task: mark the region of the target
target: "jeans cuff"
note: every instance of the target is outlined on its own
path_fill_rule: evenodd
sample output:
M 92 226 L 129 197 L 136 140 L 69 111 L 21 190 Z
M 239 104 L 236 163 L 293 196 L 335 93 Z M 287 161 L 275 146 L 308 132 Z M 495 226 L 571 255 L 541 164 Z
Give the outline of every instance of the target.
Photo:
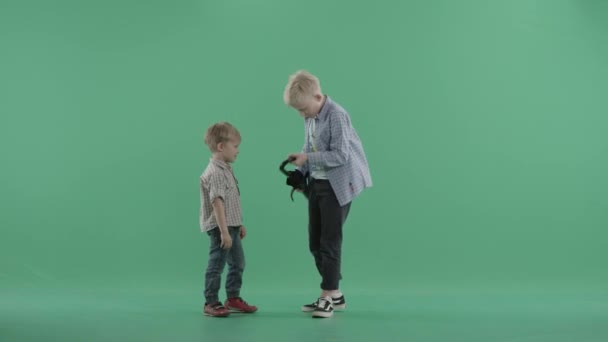
M 227 292 L 227 295 L 228 299 L 233 298 L 241 297 L 240 296 L 240 291 L 229 291 L 231 292 Z
M 210 298 L 206 298 L 206 304 L 212 304 L 219 303 L 219 298 L 217 297 L 208 297 Z

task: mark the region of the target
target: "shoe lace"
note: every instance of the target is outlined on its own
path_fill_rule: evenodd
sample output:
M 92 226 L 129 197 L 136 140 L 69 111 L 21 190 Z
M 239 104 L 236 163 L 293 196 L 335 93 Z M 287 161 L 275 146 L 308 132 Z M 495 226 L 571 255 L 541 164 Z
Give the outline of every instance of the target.
M 236 300 L 234 301 L 240 302 L 245 305 L 250 305 L 240 297 L 237 297 L 233 299 Z
M 328 304 L 327 303 L 331 304 L 331 300 L 328 300 L 324 297 L 322 297 L 317 300 L 317 305 L 323 307 L 324 307 Z

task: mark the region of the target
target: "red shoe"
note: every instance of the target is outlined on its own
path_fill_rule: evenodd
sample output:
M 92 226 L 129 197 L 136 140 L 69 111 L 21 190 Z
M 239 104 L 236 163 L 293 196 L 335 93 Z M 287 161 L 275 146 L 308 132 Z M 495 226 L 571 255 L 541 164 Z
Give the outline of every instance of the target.
M 223 306 L 220 302 L 213 304 L 205 304 L 204 309 L 204 314 L 208 316 L 217 317 L 226 317 L 230 315 L 230 311 Z
M 255 306 L 250 305 L 239 297 L 235 297 L 237 298 L 231 298 L 227 299 L 225 303 L 225 307 L 231 312 L 250 313 L 256 312 L 258 308 Z

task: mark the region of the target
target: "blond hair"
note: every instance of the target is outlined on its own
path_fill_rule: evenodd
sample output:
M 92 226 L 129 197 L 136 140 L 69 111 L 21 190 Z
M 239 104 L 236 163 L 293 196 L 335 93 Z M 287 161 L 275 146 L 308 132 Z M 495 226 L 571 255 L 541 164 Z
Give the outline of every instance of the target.
M 231 140 L 235 140 L 240 141 L 241 137 L 239 132 L 234 126 L 227 122 L 219 122 L 212 125 L 208 128 L 204 137 L 204 142 L 209 148 L 212 152 L 216 152 L 218 144 L 227 142 Z
M 285 103 L 290 106 L 295 107 L 305 100 L 317 94 L 321 94 L 321 86 L 318 78 L 312 74 L 304 70 L 300 70 L 290 76 L 284 92 L 283 98 Z

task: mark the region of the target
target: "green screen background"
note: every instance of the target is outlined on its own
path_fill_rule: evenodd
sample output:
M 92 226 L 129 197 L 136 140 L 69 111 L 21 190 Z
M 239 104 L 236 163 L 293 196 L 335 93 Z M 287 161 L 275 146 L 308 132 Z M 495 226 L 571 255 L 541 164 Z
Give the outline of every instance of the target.
M 608 246 L 608 96 L 608 6 L 603 1 L 384 1 L 368 2 L 324 1 L 6 1 L 0 1 L 0 290 L 12 311 L 33 294 L 57 290 L 75 293 L 187 293 L 190 306 L 200 306 L 208 239 L 198 228 L 198 178 L 211 156 L 201 140 L 207 126 L 223 119 L 236 125 L 243 137 L 239 159 L 234 166 L 241 190 L 245 222 L 249 235 L 243 242 L 247 259 L 243 295 L 259 302 L 271 294 L 295 295 L 296 302 L 316 296 L 320 282 L 307 248 L 305 199 L 299 195 L 293 204 L 277 167 L 287 154 L 300 150 L 304 136 L 301 118 L 282 103 L 282 91 L 290 73 L 305 68 L 320 77 L 324 91 L 348 110 L 368 155 L 374 186 L 354 202 L 345 230 L 342 287 L 347 294 L 530 294 L 537 293 L 606 294 Z

